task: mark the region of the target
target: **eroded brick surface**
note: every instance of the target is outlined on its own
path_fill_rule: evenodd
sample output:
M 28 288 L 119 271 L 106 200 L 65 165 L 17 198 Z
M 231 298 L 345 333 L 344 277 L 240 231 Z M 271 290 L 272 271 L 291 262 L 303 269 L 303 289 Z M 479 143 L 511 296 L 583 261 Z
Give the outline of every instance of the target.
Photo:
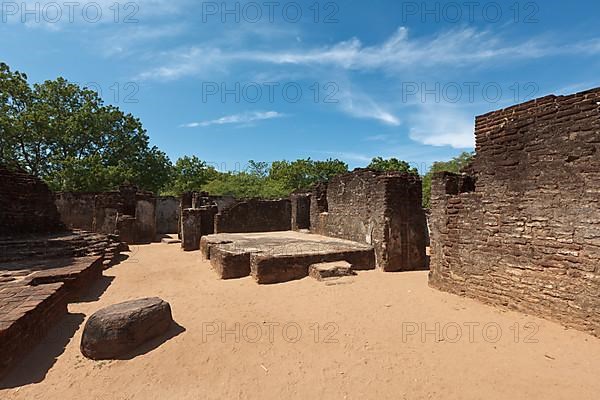
M 326 184 L 317 185 L 313 191 L 310 204 L 310 221 L 311 231 L 322 235 L 336 237 L 372 245 L 375 249 L 377 260 L 377 266 L 385 271 L 397 271 L 418 270 L 426 268 L 426 228 L 425 215 L 421 205 L 422 199 L 421 179 L 413 175 L 396 173 L 384 173 L 367 170 L 357 170 L 351 173 L 334 177 Z
M 430 285 L 443 290 L 476 298 L 495 305 L 501 305 L 556 320 L 600 336 L 600 188 L 600 88 L 569 96 L 550 96 L 478 117 L 476 121 L 477 155 L 467 175 L 439 174 L 434 177 L 432 188 L 432 236 Z

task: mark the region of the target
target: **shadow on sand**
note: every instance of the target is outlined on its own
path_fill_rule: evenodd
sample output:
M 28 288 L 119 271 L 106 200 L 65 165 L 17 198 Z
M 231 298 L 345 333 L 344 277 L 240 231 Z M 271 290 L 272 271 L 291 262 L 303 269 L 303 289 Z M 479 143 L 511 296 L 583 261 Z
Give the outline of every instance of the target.
M 0 389 L 9 389 L 42 382 L 45 378 L 48 372 L 53 366 L 85 319 L 85 314 L 67 314 L 57 325 L 52 328 L 41 342 L 13 368 L 4 378 L 0 380 Z M 136 349 L 125 355 L 115 359 L 122 360 L 130 360 L 136 357 L 149 353 L 168 341 L 186 331 L 184 327 L 174 322 L 169 330 L 163 335 L 153 339 L 145 343 Z
M 177 336 L 186 331 L 184 327 L 175 322 L 174 322 L 166 333 L 147 342 L 143 344 L 134 350 L 120 357 L 114 358 L 120 360 L 130 360 L 136 357 L 149 353 L 159 347 L 163 344 Z
M 80 313 L 74 314 L 69 313 L 61 319 L 59 323 L 50 329 L 42 341 L 35 346 L 0 382 L 0 389 L 15 388 L 29 384 L 41 382 L 45 377 L 47 373 L 55 363 L 57 358 L 61 355 L 69 342 L 84 320 L 86 315 Z
M 75 303 L 86 303 L 98 301 L 103 293 L 107 290 L 115 278 L 116 277 L 110 276 L 103 276 L 95 281 L 93 285 L 88 288 L 82 293 L 79 296 Z

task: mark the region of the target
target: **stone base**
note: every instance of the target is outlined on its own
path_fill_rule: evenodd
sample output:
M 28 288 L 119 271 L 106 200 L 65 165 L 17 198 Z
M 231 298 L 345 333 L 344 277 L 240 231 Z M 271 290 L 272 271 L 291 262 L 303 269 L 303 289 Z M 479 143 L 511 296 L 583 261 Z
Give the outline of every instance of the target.
M 268 284 L 284 282 L 303 278 L 309 276 L 309 265 L 330 262 L 347 261 L 357 270 L 367 270 L 375 268 L 375 257 L 372 246 L 345 240 L 295 232 L 287 231 L 283 232 L 240 234 L 221 234 L 204 236 L 201 240 L 200 247 L 204 256 L 210 260 L 213 268 L 222 279 L 238 278 L 250 275 L 260 284 Z
M 241 278 L 250 275 L 250 253 L 240 250 L 229 250 L 216 247 L 214 248 L 210 259 L 212 267 L 221 279 L 230 279 Z

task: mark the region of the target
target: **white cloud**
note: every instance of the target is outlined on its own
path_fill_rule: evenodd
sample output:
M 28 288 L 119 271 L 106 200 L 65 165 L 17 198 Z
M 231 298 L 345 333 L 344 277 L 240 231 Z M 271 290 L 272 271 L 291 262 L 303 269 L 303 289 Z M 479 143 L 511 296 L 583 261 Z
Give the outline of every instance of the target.
M 409 122 L 411 127 L 409 134 L 411 139 L 426 145 L 439 146 L 450 146 L 457 149 L 470 148 L 475 147 L 474 124 L 472 116 L 459 109 L 455 106 L 449 106 L 438 104 L 432 105 L 424 104 L 419 106 L 419 110 L 413 114 Z
M 442 66 L 464 66 L 488 62 L 509 61 L 520 59 L 532 59 L 567 53 L 597 53 L 600 49 L 600 40 L 593 40 L 565 45 L 539 38 L 533 38 L 520 43 L 508 42 L 488 31 L 478 31 L 472 28 L 456 29 L 421 38 L 410 38 L 407 28 L 401 27 L 380 45 L 366 46 L 356 37 L 330 46 L 308 49 L 267 51 L 235 49 L 229 50 L 208 46 L 198 46 L 172 52 L 169 60 L 165 65 L 143 72 L 140 76 L 146 79 L 176 79 L 201 73 L 211 64 L 226 65 L 252 62 L 279 65 L 291 65 L 333 67 L 349 70 L 398 72 L 409 69 Z
M 355 118 L 370 119 L 376 120 L 386 125 L 395 126 L 399 126 L 401 123 L 400 119 L 384 106 L 376 102 L 376 101 L 366 94 L 349 90 L 345 90 L 340 92 L 339 96 L 333 96 L 337 97 L 339 108 L 345 113 Z
M 206 127 L 214 125 L 235 124 L 246 124 L 258 121 L 284 117 L 284 114 L 274 111 L 268 111 L 264 112 L 260 111 L 256 111 L 252 112 L 248 112 L 226 116 L 217 119 L 198 122 L 194 122 L 181 125 L 181 127 L 187 128 Z

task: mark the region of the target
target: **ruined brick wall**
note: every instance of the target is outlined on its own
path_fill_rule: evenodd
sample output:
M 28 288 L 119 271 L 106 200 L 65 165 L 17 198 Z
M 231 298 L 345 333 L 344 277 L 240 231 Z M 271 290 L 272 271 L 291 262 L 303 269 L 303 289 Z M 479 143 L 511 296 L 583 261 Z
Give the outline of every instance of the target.
M 198 207 L 200 208 L 191 208 L 183 209 L 181 218 L 182 222 L 181 227 L 181 238 L 182 242 L 181 246 L 184 251 L 189 251 L 198 250 L 200 247 L 200 240 L 202 236 L 214 234 L 215 218 L 218 212 L 218 208 L 215 204 Z
M 180 215 L 180 201 L 178 198 L 171 196 L 161 196 L 156 199 L 156 229 L 157 233 L 161 234 L 178 233 L 178 226 Z
M 252 199 L 239 202 L 219 212 L 215 217 L 215 233 L 240 233 L 255 232 L 286 231 L 291 229 L 291 204 L 289 199 L 271 200 L 264 200 Z
M 12 170 L 0 165 L 0 236 L 5 236 L 32 233 L 40 233 L 60 231 L 66 229 L 60 220 L 60 216 L 54 203 L 54 196 L 45 183 L 39 179 L 20 170 Z
M 55 194 L 55 203 L 61 217 L 61 221 L 70 229 L 80 229 L 89 231 L 93 231 L 94 220 L 95 198 L 98 193 L 84 193 L 60 192 Z
M 310 229 L 310 217 L 311 195 L 310 193 L 295 193 L 290 196 L 291 206 L 291 229 L 295 230 Z
M 408 174 L 384 173 L 367 170 L 357 170 L 353 172 L 332 178 L 326 187 L 322 184 L 316 187 L 312 197 L 318 201 L 311 201 L 311 231 L 319 234 L 346 239 L 373 245 L 376 253 L 377 266 L 386 271 L 396 271 L 417 270 L 426 268 L 425 240 L 426 236 L 425 214 L 421 206 L 421 179 Z
M 134 185 L 122 185 L 118 190 L 106 192 L 89 193 L 77 192 L 63 192 L 55 194 L 55 203 L 60 213 L 61 219 L 66 226 L 72 229 L 79 229 L 106 234 L 118 234 L 122 236 L 124 241 L 128 243 L 150 243 L 156 238 L 156 197 L 150 192 L 140 191 Z
M 135 243 L 152 243 L 156 238 L 156 199 L 153 193 L 149 192 L 137 192 L 135 199 L 135 209 L 134 213 L 136 224 L 135 228 L 136 234 L 135 239 Z
M 321 225 L 320 218 L 321 220 L 321 214 L 328 211 L 327 196 L 327 182 L 322 182 L 315 185 L 311 193 L 310 210 L 310 215 L 309 217 L 311 229 L 317 231 Z
M 432 182 L 431 251 L 430 285 L 443 290 L 476 298 L 491 304 L 504 306 L 556 320 L 600 336 L 600 167 L 600 88 L 570 96 L 550 96 L 478 117 L 476 121 L 476 156 L 469 175 L 437 174 Z

